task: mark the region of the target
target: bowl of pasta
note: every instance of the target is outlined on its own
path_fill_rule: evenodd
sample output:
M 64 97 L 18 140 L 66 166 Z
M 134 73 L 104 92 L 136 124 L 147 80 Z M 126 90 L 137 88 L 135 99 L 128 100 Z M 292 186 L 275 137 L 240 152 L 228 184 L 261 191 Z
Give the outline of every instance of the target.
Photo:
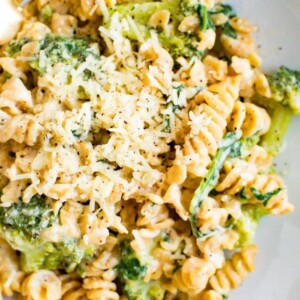
M 0 53 L 0 298 L 32 300 L 189 300 L 299 300 L 300 256 L 298 237 L 300 228 L 297 198 L 300 191 L 298 182 L 299 154 L 300 98 L 300 69 L 298 36 L 300 5 L 297 0 L 253 0 L 249 2 L 209 0 L 65 0 L 1 0 Z

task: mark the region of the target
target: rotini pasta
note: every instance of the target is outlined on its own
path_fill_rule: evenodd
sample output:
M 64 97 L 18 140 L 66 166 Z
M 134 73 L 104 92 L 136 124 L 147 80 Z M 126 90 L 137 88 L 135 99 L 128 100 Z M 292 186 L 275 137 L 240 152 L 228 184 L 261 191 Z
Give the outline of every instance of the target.
M 62 299 L 65 300 L 73 300 L 71 299 L 78 300 L 87 300 L 86 291 L 82 286 L 82 283 L 80 279 L 78 279 L 76 275 L 72 274 L 68 274 L 66 275 L 61 275 L 60 278 L 62 285 L 61 290 L 62 288 Z
M 53 272 L 46 270 L 41 270 L 28 276 L 22 283 L 21 292 L 23 299 L 30 300 L 49 300 L 51 299 L 56 300 L 61 299 L 62 294 L 61 293 L 61 282 L 57 276 Z
M 254 268 L 254 258 L 258 249 L 254 246 L 250 246 L 242 249 L 240 253 L 235 253 L 231 259 L 225 263 L 224 267 L 216 272 L 216 273 L 209 281 L 210 286 L 218 293 L 221 295 L 227 295 L 231 289 L 236 289 L 247 276 L 249 272 L 253 272 Z
M 1 293 L 9 297 L 13 296 L 13 292 L 21 292 L 21 284 L 24 274 L 21 270 L 16 253 L 13 250 L 5 240 L 1 239 L 0 242 L 0 285 Z
M 195 100 L 196 102 L 200 102 L 190 114 L 191 118 L 191 136 L 186 139 L 184 146 L 184 155 L 189 157 L 188 171 L 195 176 L 201 176 L 205 175 L 207 166 L 211 160 L 209 155 L 214 155 L 218 147 L 218 143 L 223 138 L 225 129 L 227 124 L 227 120 L 231 113 L 238 96 L 239 82 L 239 77 L 232 77 L 223 82 L 211 85 L 208 89 L 208 91 L 201 94 Z
M 252 35 L 257 29 L 246 20 L 237 16 L 232 7 L 215 0 L 155 1 L 103 0 L 42 0 L 16 1 L 22 13 L 23 23 L 17 35 L 0 48 L 0 293 L 9 297 L 18 292 L 18 300 L 222 300 L 231 290 L 237 288 L 254 268 L 254 259 L 257 249 L 252 243 L 259 218 L 267 214 L 281 215 L 292 211 L 284 183 L 272 168 L 273 153 L 266 141 L 278 128 L 275 116 L 281 115 L 281 110 L 291 112 L 275 96 L 289 94 L 284 90 L 275 94 L 271 76 L 260 71 L 261 62 Z M 281 72 L 294 76 L 292 71 L 281 68 Z M 285 80 L 277 85 L 284 89 Z

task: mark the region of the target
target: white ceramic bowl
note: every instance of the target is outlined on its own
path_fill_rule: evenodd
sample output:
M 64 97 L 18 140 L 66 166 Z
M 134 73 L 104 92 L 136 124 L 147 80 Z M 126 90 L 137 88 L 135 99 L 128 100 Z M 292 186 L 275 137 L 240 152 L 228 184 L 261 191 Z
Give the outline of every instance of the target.
M 250 276 L 243 286 L 232 294 L 229 300 L 300 300 L 300 294 L 300 172 L 300 116 L 293 121 L 286 138 L 287 146 L 285 150 L 278 158 L 277 170 L 285 174 L 284 178 L 289 190 L 290 201 L 296 206 L 293 214 L 282 217 L 268 217 L 261 222 L 256 239 L 259 251 L 256 261 L 257 267 L 255 273 Z M 236 8 L 238 15 L 246 17 L 254 24 L 260 26 L 257 35 L 257 41 L 260 46 L 260 53 L 263 59 L 263 67 L 267 70 L 283 65 L 300 70 L 300 0 L 231 0 L 230 3 Z

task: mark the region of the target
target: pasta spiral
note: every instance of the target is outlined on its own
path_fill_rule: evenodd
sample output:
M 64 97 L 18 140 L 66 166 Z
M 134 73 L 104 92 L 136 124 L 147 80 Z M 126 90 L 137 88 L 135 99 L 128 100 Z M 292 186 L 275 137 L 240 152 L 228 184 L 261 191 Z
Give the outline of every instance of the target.
M 202 299 L 203 300 L 223 300 L 223 296 L 219 294 L 212 290 L 210 291 L 208 291 L 203 294 Z
M 230 162 L 225 163 L 224 169 L 222 174 L 221 174 L 219 183 L 216 188 L 216 191 L 221 192 L 225 192 L 230 195 L 234 195 L 238 193 L 247 185 L 252 182 L 257 174 L 256 166 L 245 161 L 240 159 L 237 159 Z
M 66 275 L 62 275 L 61 274 L 60 279 L 62 283 L 62 300 L 87 300 L 85 288 L 82 288 L 82 284 L 81 280 L 78 279 L 76 275 L 72 274 L 68 274 Z
M 210 276 L 215 272 L 215 270 L 212 264 L 202 259 L 195 257 L 191 257 L 186 259 L 183 264 L 181 268 L 176 272 L 173 278 L 173 282 L 176 287 L 181 291 L 188 294 L 193 295 L 200 293 L 206 286 Z
M 119 295 L 117 291 L 117 287 L 115 283 L 111 282 L 116 278 L 116 272 L 112 270 L 109 271 L 106 272 L 105 271 L 101 277 L 89 277 L 84 279 L 83 287 L 86 291 L 87 299 L 92 300 L 117 300 L 119 299 Z
M 257 247 L 253 245 L 241 249 L 241 252 L 235 253 L 230 260 L 225 263 L 224 267 L 218 270 L 214 276 L 210 278 L 209 283 L 213 290 L 222 295 L 227 295 L 231 289 L 236 289 L 248 275 L 248 273 L 254 271 L 254 259 L 257 252 Z
M 270 213 L 276 215 L 280 215 L 292 212 L 294 208 L 292 204 L 288 200 L 288 194 L 283 182 L 280 177 L 276 174 L 272 174 L 266 175 L 262 174 L 255 177 L 255 181 L 253 182 L 251 187 L 255 188 L 257 190 L 262 194 L 266 194 L 270 192 L 279 191 L 279 192 L 271 197 L 267 203 L 266 206 Z M 251 191 L 247 190 L 246 193 L 250 196 Z
M 253 193 L 253 189 L 257 190 L 260 194 L 264 195 L 275 192 L 275 195 L 270 195 L 270 199 L 264 204 L 270 213 L 276 215 L 280 215 L 292 212 L 293 210 L 293 205 L 288 201 L 287 192 L 283 182 L 277 174 L 260 174 L 259 169 L 264 167 L 265 162 L 260 161 L 263 156 L 255 155 L 255 151 L 252 160 L 256 160 L 256 163 L 247 162 L 242 160 L 237 160 L 232 163 L 226 163 L 222 174 L 221 174 L 219 183 L 216 188 L 216 191 L 220 192 L 224 192 L 229 195 L 235 195 L 243 191 L 244 197 L 254 202 L 261 203 L 255 196 Z M 257 149 L 261 150 L 261 146 Z
M 209 231 L 213 231 L 214 230 L 219 226 L 224 226 L 228 216 L 228 211 L 220 206 L 218 202 L 212 198 L 208 197 L 202 204 L 198 214 L 197 217 L 200 230 L 203 234 L 207 234 Z
M 23 281 L 21 289 L 21 293 L 24 300 L 60 300 L 62 296 L 61 283 L 60 279 L 56 276 L 54 272 L 46 270 L 40 270 L 30 275 Z
M 190 161 L 188 165 L 188 172 L 198 177 L 206 174 L 206 169 L 211 160 L 210 156 L 213 156 L 217 151 L 219 142 L 223 138 L 227 123 L 227 119 L 231 114 L 236 100 L 239 94 L 239 76 L 234 77 L 230 77 L 226 80 L 209 86 L 207 91 L 198 95 L 195 101 L 201 103 L 200 105 L 196 105 L 194 109 L 190 114 L 191 122 L 191 133 L 186 139 L 183 150 L 184 155 L 190 158 Z
M 20 268 L 17 255 L 14 251 L 4 239 L 0 239 L 0 289 L 2 293 L 6 296 L 11 297 L 14 292 L 20 292 L 21 282 L 24 275 Z
M 256 134 L 261 135 L 265 134 L 269 129 L 271 124 L 271 120 L 268 114 L 265 109 L 257 106 L 257 105 L 250 103 L 244 103 L 237 101 L 234 105 L 233 111 L 228 125 L 229 130 L 233 131 L 241 129 L 243 133 L 243 136 L 247 137 L 252 136 Z
M 7 120 L 1 125 L 0 130 L 0 142 L 5 143 L 10 140 L 13 140 L 19 143 L 24 143 L 29 146 L 35 145 L 42 129 L 41 125 L 37 122 L 33 116 L 24 114 L 12 117 Z
M 137 225 L 145 227 L 150 230 L 156 230 L 160 231 L 160 230 L 168 228 L 174 224 L 174 222 L 169 216 L 169 211 L 166 205 L 158 205 L 154 204 L 151 202 L 146 202 L 142 207 L 140 213 L 140 215 L 137 220 Z

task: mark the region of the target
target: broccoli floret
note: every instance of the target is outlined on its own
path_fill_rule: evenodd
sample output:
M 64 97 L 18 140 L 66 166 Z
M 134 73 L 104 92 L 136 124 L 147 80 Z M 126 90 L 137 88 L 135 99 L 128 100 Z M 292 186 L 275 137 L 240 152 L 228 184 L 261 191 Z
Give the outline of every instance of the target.
M 77 66 L 86 60 L 89 55 L 94 55 L 90 48 L 90 41 L 85 38 L 72 37 L 72 38 L 63 37 L 59 36 L 47 35 L 45 38 L 39 41 L 39 48 L 40 50 L 38 56 L 33 59 L 30 63 L 30 66 L 41 74 L 45 72 L 46 70 L 46 65 L 50 64 L 52 66 L 60 62 L 65 63 L 73 67 Z M 44 64 L 45 66 L 41 66 L 40 59 L 40 55 L 41 51 L 47 58 L 47 63 Z
M 59 223 L 58 218 L 51 209 L 44 197 L 36 195 L 30 199 L 30 203 L 25 203 L 21 201 L 13 204 L 9 207 L 0 207 L 0 234 L 11 246 L 15 250 L 20 251 L 21 255 L 21 261 L 22 269 L 26 272 L 32 272 L 41 269 L 51 269 L 49 270 L 63 269 L 70 271 L 74 270 L 84 259 L 92 255 L 92 249 L 81 249 L 75 239 L 66 239 L 62 241 L 53 243 L 43 240 L 41 233 L 47 228 Z
M 239 239 L 236 245 L 234 246 L 237 248 L 243 247 L 249 245 L 253 243 L 258 224 L 260 219 L 264 216 L 268 214 L 267 210 L 258 206 L 254 205 L 244 205 L 242 208 L 242 215 L 239 219 L 234 222 L 233 230 L 237 231 L 239 235 Z
M 145 283 L 143 279 L 145 275 L 147 270 L 147 266 L 143 265 L 135 252 L 131 246 L 129 240 L 125 240 L 121 242 L 121 259 L 120 263 L 116 267 L 121 282 L 123 287 L 124 292 L 130 300 L 163 300 L 165 292 L 158 282 L 154 281 Z
M 119 273 L 123 280 L 136 280 L 142 278 L 146 274 L 147 268 L 147 267 L 141 264 L 134 251 L 130 245 L 128 240 L 124 240 L 121 244 L 121 262 L 118 264 L 117 269 Z
M 268 111 L 271 117 L 271 126 L 269 130 L 262 138 L 260 143 L 270 154 L 274 156 L 278 155 L 281 151 L 284 138 L 287 131 L 291 122 L 293 115 L 293 111 L 288 107 L 282 105 L 278 103 L 273 103 L 272 108 L 268 108 Z M 263 102 L 262 105 L 263 105 L 267 102 Z
M 276 101 L 282 104 L 291 108 L 295 114 L 300 114 L 300 71 L 293 71 L 286 67 L 282 66 L 276 71 L 267 76 L 270 86 L 272 95 L 271 98 Z
M 195 33 L 183 33 L 178 30 L 178 26 L 185 16 L 189 15 L 193 15 L 197 16 L 197 8 L 199 5 L 200 1 L 187 1 L 171 0 L 172 1 L 136 3 L 132 3 L 117 5 L 110 9 L 110 16 L 104 25 L 109 28 L 112 15 L 117 12 L 122 20 L 130 18 L 135 24 L 139 34 L 129 26 L 123 28 L 123 36 L 137 42 L 141 42 L 140 37 L 144 40 L 150 39 L 152 29 L 148 24 L 150 18 L 155 12 L 163 10 L 168 10 L 171 14 L 169 26 L 166 32 L 156 28 L 158 38 L 162 46 L 175 58 L 179 56 L 190 57 L 203 55 L 203 51 L 196 50 L 199 39 Z
M 45 197 L 36 195 L 31 198 L 30 203 L 25 203 L 21 201 L 15 203 L 8 207 L 0 207 L 0 222 L 1 226 L 9 227 L 17 231 L 21 231 L 32 238 L 39 235 L 43 230 L 58 222 L 57 218 L 54 213 L 50 208 L 46 201 Z
M 164 299 L 165 291 L 161 286 L 161 284 L 157 281 L 153 281 L 146 283 L 142 280 L 130 280 L 125 283 L 124 287 L 124 291 L 129 299 L 130 300 L 160 300 Z
M 270 129 L 262 138 L 261 145 L 266 148 L 269 153 L 274 156 L 281 152 L 283 140 L 288 129 L 294 114 L 300 114 L 300 71 L 294 71 L 283 66 L 267 76 L 268 81 L 271 89 L 271 98 L 267 98 L 257 94 L 252 98 L 253 102 L 266 108 L 272 120 Z
M 89 55 L 96 55 L 95 51 L 91 49 L 91 41 L 85 38 L 75 37 L 66 37 L 51 35 L 47 35 L 44 39 L 37 41 L 39 50 L 29 61 L 30 66 L 40 74 L 44 74 L 48 65 L 53 66 L 59 62 L 67 64 L 72 67 L 76 67 L 80 64 L 86 60 Z M 32 40 L 27 39 L 16 40 L 10 43 L 8 47 L 7 52 L 9 55 L 14 57 L 19 54 L 21 50 L 24 45 Z

